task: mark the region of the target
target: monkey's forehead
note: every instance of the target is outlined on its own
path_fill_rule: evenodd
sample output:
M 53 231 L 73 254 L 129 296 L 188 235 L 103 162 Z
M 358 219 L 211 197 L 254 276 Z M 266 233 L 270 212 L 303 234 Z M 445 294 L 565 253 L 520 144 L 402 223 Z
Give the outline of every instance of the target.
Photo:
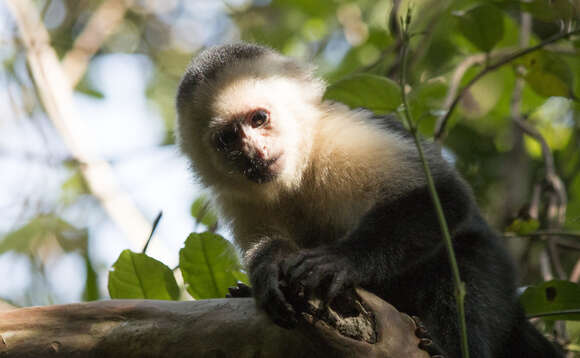
M 274 51 L 266 47 L 253 44 L 238 43 L 236 44 L 230 44 L 212 47 L 205 50 L 193 59 L 187 68 L 179 86 L 177 99 L 178 103 L 189 99 L 197 87 L 201 82 L 215 79 L 216 76 L 226 68 L 231 67 L 241 62 L 256 59 L 270 53 L 274 53 Z
M 268 54 L 276 53 L 269 48 L 253 44 L 238 43 L 236 44 L 230 44 L 212 47 L 203 51 L 201 54 L 194 58 L 188 67 L 187 72 L 200 79 L 213 79 L 223 68 L 231 66 L 245 60 L 250 60 L 258 58 Z

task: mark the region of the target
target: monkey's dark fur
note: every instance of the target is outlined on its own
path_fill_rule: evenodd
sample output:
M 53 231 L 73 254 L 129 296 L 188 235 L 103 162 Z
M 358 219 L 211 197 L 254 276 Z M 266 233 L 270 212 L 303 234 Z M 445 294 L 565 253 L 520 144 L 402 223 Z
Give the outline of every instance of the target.
M 292 327 L 296 321 L 296 313 L 284 295 L 283 287 L 302 288 L 307 296 L 317 295 L 328 301 L 344 290 L 359 286 L 376 294 L 403 312 L 419 316 L 447 357 L 461 357 L 453 282 L 446 250 L 420 162 L 410 136 L 399 123 L 391 119 L 377 119 L 364 110 L 351 110 L 342 105 L 323 101 L 324 83 L 313 75 L 310 69 L 267 48 L 254 45 L 238 44 L 212 48 L 199 55 L 188 67 L 178 91 L 179 141 L 201 182 L 213 191 L 217 207 L 231 224 L 235 239 L 244 251 L 256 302 L 279 326 Z M 431 143 L 424 142 L 428 160 L 451 233 L 462 279 L 466 284 L 465 308 L 471 357 L 560 357 L 559 353 L 525 318 L 516 296 L 516 275 L 513 262 L 498 236 L 483 219 L 468 186 Z M 268 114 L 268 123 L 255 122 L 258 111 Z

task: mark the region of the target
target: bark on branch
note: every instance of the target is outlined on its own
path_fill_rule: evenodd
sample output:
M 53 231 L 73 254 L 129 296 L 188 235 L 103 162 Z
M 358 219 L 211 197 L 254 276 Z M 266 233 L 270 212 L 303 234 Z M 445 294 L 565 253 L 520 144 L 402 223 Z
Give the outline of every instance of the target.
M 297 329 L 287 330 L 276 326 L 261 312 L 256 310 L 253 298 L 238 298 L 175 302 L 169 301 L 135 300 L 119 300 L 25 308 L 0 313 L 0 356 L 13 358 L 36 357 L 166 357 L 395 357 L 426 358 L 429 354 L 418 348 L 419 340 L 414 333 L 416 328 L 414 321 L 377 297 L 367 292 L 359 291 L 362 301 L 374 312 L 377 340 L 374 344 L 358 341 L 342 335 L 335 329 L 321 321 L 316 321 L 312 324 L 303 321 Z

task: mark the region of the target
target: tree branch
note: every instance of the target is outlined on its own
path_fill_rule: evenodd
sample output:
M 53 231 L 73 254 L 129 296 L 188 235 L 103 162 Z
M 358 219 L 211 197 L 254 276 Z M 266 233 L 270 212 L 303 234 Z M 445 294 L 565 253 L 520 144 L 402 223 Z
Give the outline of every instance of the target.
M 390 305 L 366 291 L 358 291 L 361 297 L 374 313 L 376 320 L 377 343 L 371 344 L 346 337 L 322 321 L 302 322 L 297 329 L 287 330 L 273 324 L 264 313 L 256 310 L 254 299 L 240 298 L 187 301 L 118 300 L 18 309 L 0 313 L 0 355 L 15 358 L 50 356 L 55 357 L 162 357 L 166 358 L 181 357 L 339 357 L 394 357 L 427 358 L 428 354 L 418 348 L 419 340 L 415 334 L 416 326 L 411 318 L 398 312 Z
M 534 46 L 519 50 L 510 55 L 509 55 L 493 64 L 489 65 L 483 69 L 463 87 L 457 96 L 453 100 L 447 109 L 444 116 L 442 116 L 437 122 L 434 137 L 437 142 L 442 142 L 445 133 L 445 127 L 451 115 L 460 101 L 464 96 L 472 85 L 476 83 L 480 79 L 487 74 L 498 69 L 503 66 L 517 59 L 542 48 L 557 41 L 571 36 L 576 34 L 580 34 L 580 29 L 572 31 L 564 33 L 558 34 Z
M 126 12 L 133 2 L 133 0 L 106 0 L 98 7 L 89 20 L 81 34 L 76 38 L 72 48 L 65 56 L 62 61 L 62 66 L 70 82 L 73 89 L 83 76 L 91 59 L 99 49 L 103 43 L 115 30 L 122 22 Z
M 117 181 L 110 165 L 99 157 L 94 149 L 90 144 L 92 140 L 90 131 L 80 119 L 73 106 L 73 90 L 58 60 L 56 53 L 50 45 L 50 38 L 47 31 L 38 15 L 38 11 L 30 0 L 5 0 L 7 5 L 17 23 L 23 43 L 27 51 L 27 60 L 37 89 L 47 114 L 74 158 L 80 163 L 80 169 L 93 195 L 98 199 L 105 210 L 118 227 L 123 231 L 135 247 L 142 247 L 149 234 L 151 226 L 148 221 L 137 208 L 128 194 L 124 192 Z M 157 239 L 154 243 L 156 250 L 165 251 Z

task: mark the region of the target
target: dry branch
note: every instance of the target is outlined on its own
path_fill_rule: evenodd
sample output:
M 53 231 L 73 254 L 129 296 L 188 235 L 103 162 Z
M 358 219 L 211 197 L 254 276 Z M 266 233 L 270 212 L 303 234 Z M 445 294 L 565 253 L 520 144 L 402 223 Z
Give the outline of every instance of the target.
M 415 335 L 416 326 L 411 318 L 398 312 L 390 305 L 368 292 L 359 291 L 360 296 L 376 317 L 377 343 L 371 344 L 354 340 L 341 335 L 337 331 L 320 321 L 316 321 L 313 326 L 303 321 L 297 329 L 287 330 L 274 325 L 262 312 L 256 310 L 254 301 L 250 298 L 220 299 L 178 302 L 142 300 L 115 300 L 86 303 L 25 308 L 0 313 L 0 356 L 15 358 L 50 356 L 55 357 L 166 357 L 392 357 L 425 358 L 429 355 L 417 347 L 419 340 Z
M 62 66 L 70 82 L 73 89 L 83 76 L 91 59 L 100 48 L 105 40 L 111 35 L 122 22 L 125 14 L 133 0 L 105 0 L 92 15 L 83 31 L 75 40 L 73 47 L 65 56 L 62 61 Z

